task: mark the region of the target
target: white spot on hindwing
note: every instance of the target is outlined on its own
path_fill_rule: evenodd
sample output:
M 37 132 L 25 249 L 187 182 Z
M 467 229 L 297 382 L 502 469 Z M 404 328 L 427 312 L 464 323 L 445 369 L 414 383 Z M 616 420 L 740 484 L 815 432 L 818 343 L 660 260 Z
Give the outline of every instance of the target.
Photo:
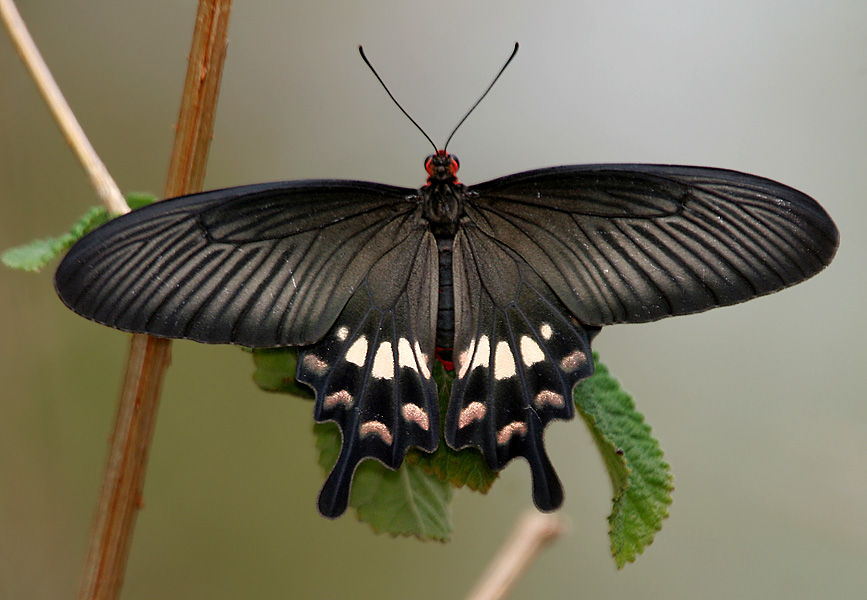
M 564 397 L 559 393 L 549 390 L 541 390 L 536 396 L 534 400 L 534 405 L 541 410 L 546 404 L 557 408 L 563 408 L 565 405 Z
M 458 428 L 461 429 L 465 427 L 474 421 L 484 418 L 486 411 L 486 407 L 480 402 L 475 401 L 472 402 L 460 411 L 458 422 Z
M 328 368 L 328 363 L 314 354 L 308 352 L 303 359 L 303 365 L 305 369 L 317 376 L 321 376 L 324 375 Z
M 413 351 L 408 339 L 404 338 L 400 338 L 398 345 L 398 363 L 400 367 L 406 367 L 418 371 L 417 365 Z
M 476 342 L 475 338 L 472 339 L 468 348 L 459 354 L 457 362 L 460 367 L 457 376 L 459 379 L 464 377 L 468 371 L 470 366 L 470 362 L 473 357 L 473 353 L 475 349 Z
M 426 379 L 431 379 L 431 374 L 427 360 L 427 358 L 424 353 L 423 354 L 417 339 L 414 344 L 414 350 L 418 363 L 421 368 L 421 375 Z
M 395 366 L 391 342 L 385 341 L 380 344 L 375 355 L 371 372 L 372 377 L 382 379 L 393 379 L 395 372 Z
M 523 436 L 527 430 L 527 424 L 519 421 L 514 421 L 503 427 L 498 433 L 497 438 L 497 442 L 500 446 L 506 444 L 516 434 Z
M 488 367 L 490 358 L 490 345 L 488 337 L 486 335 L 482 335 L 477 341 L 475 355 L 472 360 L 471 369 Z
M 568 373 L 575 371 L 587 362 L 587 356 L 582 350 L 576 350 L 563 358 L 560 362 L 560 366 L 562 370 Z
M 547 341 L 550 340 L 553 334 L 553 330 L 549 323 L 543 323 L 540 328 L 540 333 L 543 339 Z
M 499 380 L 510 378 L 516 375 L 516 367 L 514 358 L 511 349 L 506 341 L 499 341 L 496 347 L 494 362 L 494 377 Z
M 417 423 L 425 431 L 429 430 L 429 421 L 427 413 L 422 408 L 415 404 L 409 403 L 402 406 L 401 413 L 405 420 Z
M 344 341 L 348 338 L 349 331 L 348 327 L 342 325 L 335 333 L 336 338 L 340 341 Z
M 328 395 L 324 398 L 323 405 L 324 408 L 329 409 L 333 408 L 339 404 L 341 404 L 347 407 L 351 407 L 354 401 L 353 396 L 346 390 L 342 390 Z
M 361 437 L 364 437 L 371 434 L 379 436 L 385 444 L 391 445 L 393 440 L 391 433 L 386 425 L 378 421 L 368 421 L 361 424 L 359 430 Z
M 364 366 L 366 362 L 368 344 L 365 336 L 361 336 L 352 344 L 346 353 L 345 357 L 346 361 L 354 364 L 360 367 Z
M 522 359 L 525 365 L 529 367 L 545 360 L 545 355 L 542 349 L 533 339 L 525 335 L 521 337 L 520 344 Z

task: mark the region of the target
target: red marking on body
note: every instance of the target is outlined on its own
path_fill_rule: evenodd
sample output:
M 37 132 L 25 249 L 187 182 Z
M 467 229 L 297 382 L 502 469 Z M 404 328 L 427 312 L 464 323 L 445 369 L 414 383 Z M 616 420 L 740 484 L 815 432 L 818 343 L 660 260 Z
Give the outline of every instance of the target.
M 452 349 L 436 347 L 436 357 L 443 366 L 446 371 L 454 371 L 454 364 L 453 360 L 443 358 L 443 353 L 448 353 L 448 355 L 451 355 Z

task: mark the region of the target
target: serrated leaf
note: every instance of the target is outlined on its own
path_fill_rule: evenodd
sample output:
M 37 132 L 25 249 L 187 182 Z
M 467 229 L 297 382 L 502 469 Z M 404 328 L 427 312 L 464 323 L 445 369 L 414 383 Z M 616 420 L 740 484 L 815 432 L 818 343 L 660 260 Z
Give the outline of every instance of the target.
M 423 471 L 420 467 L 404 462 L 397 471 L 392 471 L 375 460 L 366 460 L 359 465 L 353 478 L 350 505 L 356 509 L 360 521 L 367 522 L 377 533 L 384 532 L 394 535 L 413 535 L 423 540 L 447 541 L 451 533 L 450 508 L 452 489 L 450 485 Z M 332 423 L 314 424 L 320 466 L 328 472 L 337 461 L 341 445 L 340 429 Z
M 278 348 L 252 349 L 255 370 L 253 374 L 253 379 L 257 386 L 265 391 L 290 394 L 304 398 L 313 399 L 315 395 L 309 386 L 298 384 L 295 378 L 298 354 L 297 348 L 292 347 Z
M 93 207 L 75 222 L 68 232 L 59 236 L 36 240 L 26 244 L 6 250 L 0 256 L 0 260 L 10 268 L 32 272 L 38 272 L 54 259 L 64 253 L 83 236 L 111 219 L 107 209 L 100 207 Z M 127 196 L 127 201 L 131 208 L 135 209 L 155 201 L 155 196 L 138 193 Z
M 377 532 L 385 532 L 395 535 L 414 535 L 420 539 L 447 540 L 451 532 L 449 513 L 452 491 L 449 483 L 423 469 L 417 461 L 405 460 L 399 471 L 392 471 L 375 460 L 366 460 L 359 465 L 353 478 L 350 505 L 356 509 L 359 519 L 369 524 Z M 253 380 L 264 391 L 286 393 L 312 399 L 315 395 L 308 387 L 297 383 L 295 377 L 298 353 L 296 348 L 252 349 L 255 368 Z M 336 462 L 341 448 L 340 430 L 333 423 L 313 424 L 320 465 L 328 472 Z M 421 456 L 426 453 L 413 451 Z
M 144 192 L 132 192 L 125 195 L 125 199 L 129 207 L 133 211 L 158 201 L 158 198 L 152 194 Z
M 446 444 L 442 432 L 440 443 L 436 451 L 430 454 L 416 450 L 410 450 L 406 459 L 409 463 L 417 465 L 425 471 L 456 487 L 465 487 L 484 494 L 488 492 L 499 474 L 489 469 L 482 453 L 476 448 L 468 448 L 458 451 L 453 450 Z M 441 424 L 445 423 L 447 408 L 455 375 L 453 371 L 446 371 L 439 361 L 435 361 L 432 375 L 438 386 Z
M 38 272 L 56 257 L 62 254 L 67 250 L 79 239 L 88 232 L 110 220 L 108 212 L 104 208 L 94 207 L 77 220 L 69 232 L 59 236 L 34 241 L 5 251 L 2 255 L 2 262 L 11 268 L 33 272 Z
M 662 459 L 663 454 L 642 415 L 636 411 L 631 396 L 623 390 L 594 352 L 595 374 L 575 387 L 574 397 L 578 410 L 589 427 L 609 474 L 614 492 L 612 513 L 609 517 L 611 548 L 618 568 L 622 568 L 627 562 L 633 562 L 652 541 L 668 514 L 667 508 L 671 503 L 673 484 L 668 464 Z
M 11 268 L 31 272 L 38 272 L 57 256 L 66 250 L 69 246 L 65 245 L 59 238 L 49 238 L 41 240 L 35 240 L 30 243 L 8 249 L 3 252 L 0 258 L 5 265 Z

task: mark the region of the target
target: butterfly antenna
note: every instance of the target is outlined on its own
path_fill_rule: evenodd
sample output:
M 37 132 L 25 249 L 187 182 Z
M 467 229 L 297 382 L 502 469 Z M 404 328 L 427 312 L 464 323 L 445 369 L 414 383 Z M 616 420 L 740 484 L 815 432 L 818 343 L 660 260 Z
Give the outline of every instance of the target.
M 520 45 L 516 42 L 512 53 L 491 83 L 460 121 L 450 134 L 443 148 L 445 150 L 455 133 L 469 116 L 486 96 L 512 61 L 517 53 Z
M 423 135 L 433 147 L 435 152 L 437 151 L 436 145 L 430 137 L 399 103 L 390 91 L 371 63 L 366 56 L 361 45 L 359 45 L 359 52 L 363 60 L 379 82 L 388 95 L 394 103 L 400 110 Z

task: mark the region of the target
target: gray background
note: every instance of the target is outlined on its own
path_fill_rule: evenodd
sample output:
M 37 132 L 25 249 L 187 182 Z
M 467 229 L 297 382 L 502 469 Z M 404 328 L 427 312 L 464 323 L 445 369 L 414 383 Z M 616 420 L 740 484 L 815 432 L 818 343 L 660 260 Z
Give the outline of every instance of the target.
M 361 42 L 396 95 L 437 142 L 441 142 L 520 40 L 523 48 L 506 75 L 451 143 L 467 183 L 541 166 L 588 162 L 684 163 L 734 168 L 783 181 L 816 197 L 836 219 L 844 242 L 833 265 L 813 280 L 777 295 L 728 309 L 641 326 L 610 327 L 595 344 L 652 424 L 676 476 L 675 502 L 661 534 L 638 562 L 617 573 L 608 554 L 607 525 L 611 490 L 594 445 L 581 422 L 554 424 L 546 437 L 566 490 L 572 534 L 544 554 L 523 579 L 514 598 L 863 598 L 867 583 L 867 417 L 864 331 L 867 127 L 867 4 L 858 1 L 768 2 L 406 2 L 236 2 L 207 188 L 290 178 L 345 177 L 416 187 L 423 182 L 422 160 L 431 148 L 388 100 L 355 53 Z M 250 381 L 251 361 L 237 349 L 177 343 L 166 386 L 123 598 L 457 598 L 467 591 L 519 513 L 530 505 L 529 472 L 520 461 L 508 468 L 488 498 L 459 491 L 454 506 L 455 536 L 448 545 L 376 536 L 350 514 L 333 523 L 318 517 L 314 502 L 323 477 L 315 463 L 309 403 L 259 392 Z M 78 584 L 126 352 L 127 336 L 75 317 L 55 299 L 49 272 L 36 276 L 0 270 L 0 598 L 73 598 Z M 196 2 L 45 1 L 22 1 L 21 11 L 94 145 L 124 191 L 163 189 Z M 4 34 L 0 34 L 0 248 L 62 231 L 96 199 Z

